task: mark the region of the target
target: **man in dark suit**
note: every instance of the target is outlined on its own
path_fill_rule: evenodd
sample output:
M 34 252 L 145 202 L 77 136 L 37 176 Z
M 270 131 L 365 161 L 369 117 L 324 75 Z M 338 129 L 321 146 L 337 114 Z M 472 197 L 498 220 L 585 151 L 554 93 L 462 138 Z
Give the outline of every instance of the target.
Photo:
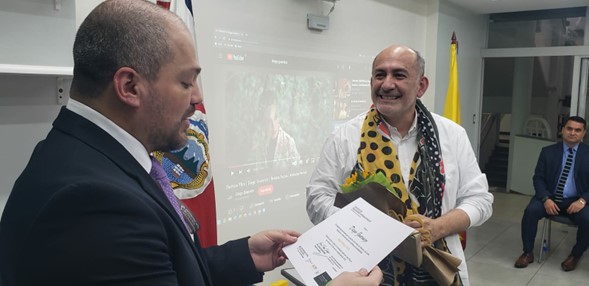
M 37 145 L 27 166 L 14 185 L 0 223 L 0 285 L 30 285 L 244 285 L 262 281 L 263 272 L 284 264 L 285 258 L 282 247 L 296 241 L 298 233 L 291 231 L 266 231 L 207 249 L 201 249 L 197 236 L 188 232 L 187 226 L 162 189 L 149 174 L 153 164 L 149 154 L 153 151 L 178 149 L 187 143 L 186 131 L 195 105 L 203 99 L 196 79 L 201 71 L 189 31 L 177 16 L 146 1 L 105 1 L 90 13 L 78 30 L 74 45 L 74 74 L 69 102 L 60 112 L 46 138 Z
M 535 193 L 525 210 L 521 224 L 521 231 L 523 246 L 523 253 L 515 263 L 515 267 L 524 268 L 534 261 L 533 250 L 537 229 L 538 221 L 544 217 L 562 215 L 570 217 L 578 226 L 576 243 L 569 255 L 561 264 L 563 271 L 571 271 L 575 269 L 580 258 L 589 245 L 589 208 L 585 207 L 589 197 L 589 146 L 581 142 L 586 132 L 586 122 L 583 118 L 576 116 L 570 116 L 565 122 L 562 132 L 563 142 L 548 146 L 542 149 L 537 164 L 533 178 Z

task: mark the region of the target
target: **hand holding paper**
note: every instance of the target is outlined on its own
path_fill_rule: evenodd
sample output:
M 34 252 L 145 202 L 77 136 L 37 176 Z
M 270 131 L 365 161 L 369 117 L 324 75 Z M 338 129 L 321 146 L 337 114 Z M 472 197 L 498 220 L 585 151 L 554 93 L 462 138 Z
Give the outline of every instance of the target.
M 377 182 L 368 182 L 357 189 L 347 193 L 337 193 L 334 206 L 342 207 L 360 198 L 366 199 L 369 203 L 397 220 L 408 222 L 412 224 L 421 231 L 415 232 L 404 241 L 393 251 L 393 255 L 417 267 L 421 267 L 429 273 L 436 281 L 440 285 L 450 285 L 453 281 L 458 271 L 458 267 L 461 263 L 460 259 L 447 252 L 437 249 L 432 246 L 432 240 L 430 231 L 424 228 L 423 216 L 417 214 L 407 215 L 407 210 L 404 204 L 386 188 Z M 421 243 L 424 239 L 428 243 Z
M 414 229 L 394 219 L 370 205 L 363 199 L 357 199 L 333 215 L 300 236 L 297 242 L 284 248 L 286 254 L 291 262 L 308 286 L 315 285 L 322 286 L 344 271 L 353 272 L 362 268 L 371 269 L 412 233 Z

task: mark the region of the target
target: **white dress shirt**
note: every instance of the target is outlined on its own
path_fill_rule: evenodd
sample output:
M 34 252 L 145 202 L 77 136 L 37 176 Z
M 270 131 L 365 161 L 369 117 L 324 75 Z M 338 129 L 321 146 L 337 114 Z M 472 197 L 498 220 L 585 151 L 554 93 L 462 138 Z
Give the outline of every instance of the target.
M 66 108 L 75 113 L 85 118 L 98 126 L 109 134 L 123 146 L 141 165 L 149 174 L 152 164 L 148 153 L 144 146 L 134 137 L 102 114 L 78 101 L 70 98 L 67 103 Z

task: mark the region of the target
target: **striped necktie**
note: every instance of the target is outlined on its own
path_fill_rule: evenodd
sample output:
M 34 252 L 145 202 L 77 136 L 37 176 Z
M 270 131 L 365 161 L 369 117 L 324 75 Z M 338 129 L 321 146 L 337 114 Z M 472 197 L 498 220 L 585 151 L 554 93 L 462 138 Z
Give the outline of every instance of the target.
M 562 202 L 563 198 L 563 191 L 569 174 L 572 166 L 573 156 L 573 149 L 569 147 L 568 152 L 568 153 L 565 164 L 558 182 L 557 189 L 556 187 L 555 200 L 557 202 Z

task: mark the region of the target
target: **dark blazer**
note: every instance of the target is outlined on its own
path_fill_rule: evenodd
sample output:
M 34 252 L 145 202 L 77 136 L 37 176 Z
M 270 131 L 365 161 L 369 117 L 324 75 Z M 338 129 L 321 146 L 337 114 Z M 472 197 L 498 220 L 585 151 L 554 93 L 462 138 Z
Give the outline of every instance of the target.
M 547 146 L 542 149 L 535 169 L 535 173 L 533 177 L 533 182 L 535 190 L 535 197 L 539 199 L 546 197 L 554 198 L 553 197 L 559 179 L 562 166 L 563 147 L 563 143 L 560 142 L 555 144 Z M 574 178 L 578 194 L 586 200 L 584 201 L 589 201 L 589 145 L 580 142 L 575 157 L 575 161 L 572 174 Z
M 63 107 L 47 137 L 37 145 L 27 166 L 16 182 L 5 207 L 0 226 L 0 278 L 3 286 L 22 285 L 187 285 L 245 285 L 261 281 L 263 274 L 256 271 L 247 244 L 247 238 L 229 242 L 224 245 L 206 249 L 201 248 L 196 235 L 193 242 L 180 219 L 159 187 L 141 166 L 121 144 L 95 124 Z

